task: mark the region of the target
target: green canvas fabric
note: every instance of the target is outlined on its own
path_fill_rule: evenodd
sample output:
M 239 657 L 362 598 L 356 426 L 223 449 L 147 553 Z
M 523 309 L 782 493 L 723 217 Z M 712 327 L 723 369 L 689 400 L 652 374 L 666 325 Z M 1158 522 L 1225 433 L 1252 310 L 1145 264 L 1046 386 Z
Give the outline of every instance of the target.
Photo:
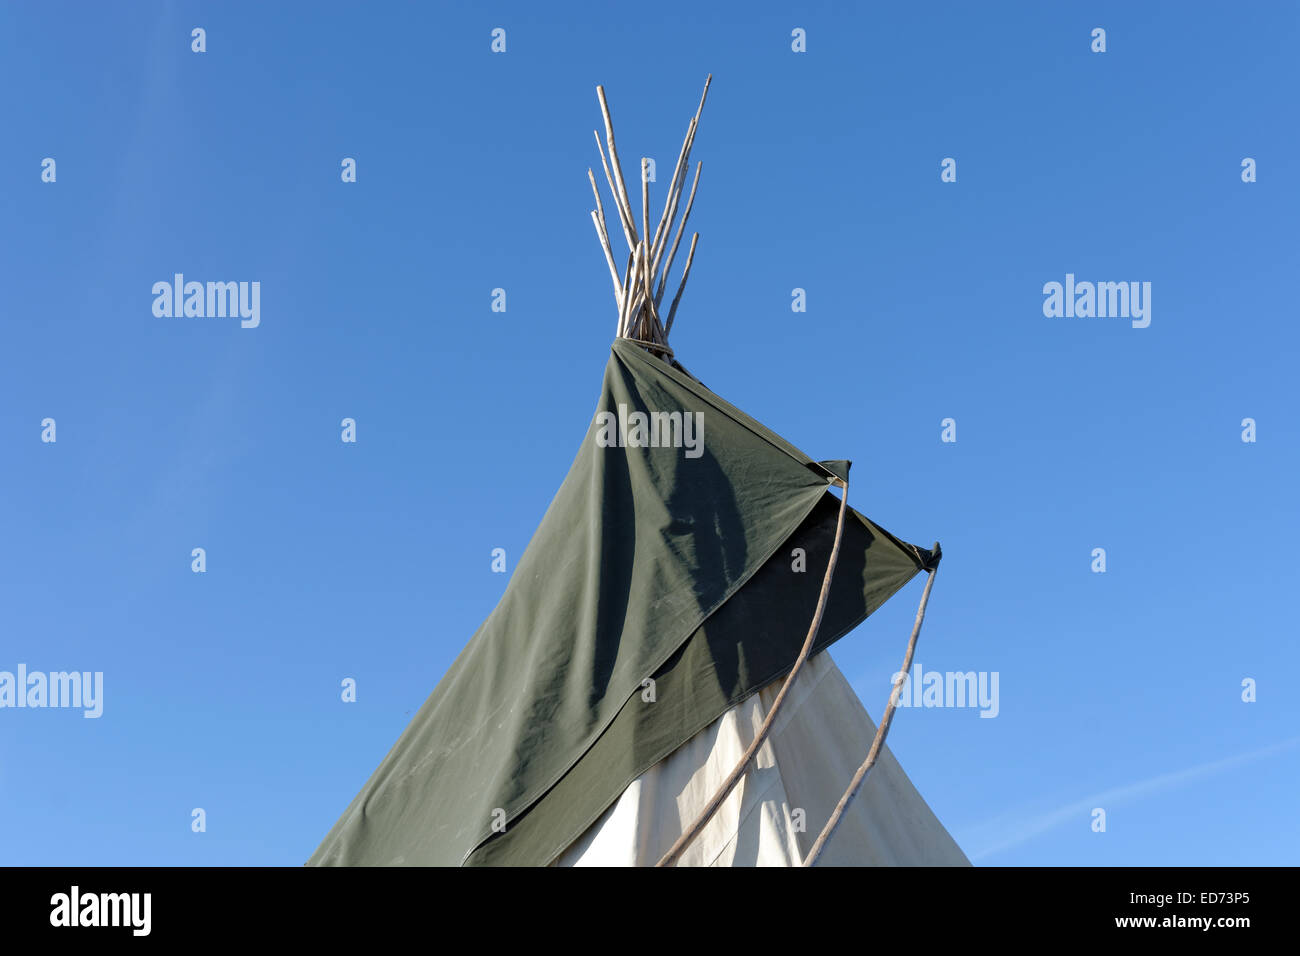
M 493 837 L 471 855 L 467 865 L 526 865 L 555 859 L 598 818 L 627 785 L 748 696 L 789 671 L 805 637 L 814 612 L 835 532 L 839 500 L 827 493 L 793 535 L 736 594 L 712 615 L 654 676 L 653 697 L 640 689 L 625 703 L 612 724 L 561 781 L 511 827 Z M 856 626 L 915 575 L 919 567 L 911 550 L 850 508 L 832 586 L 813 653 L 821 651 Z M 801 547 L 809 560 L 805 573 L 794 572 L 792 552 Z M 917 548 L 922 563 L 937 564 L 937 556 Z
M 627 783 L 738 702 L 790 668 L 808 628 L 833 538 L 838 500 L 826 490 L 833 476 L 847 474 L 848 462 L 818 463 L 689 377 L 624 340 L 613 344 L 597 411 L 637 424 L 633 413 L 702 413 L 703 439 L 694 450 L 660 442 L 660 447 L 602 447 L 599 414 L 594 418 L 574 463 L 519 563 L 503 597 L 311 858 L 308 865 L 540 865 L 551 861 L 617 798 Z M 939 554 L 901 542 L 851 509 L 818 647 L 824 647 L 859 622 L 919 571 L 937 564 Z M 793 571 L 791 551 L 798 546 L 806 552 L 806 572 Z M 655 678 L 655 703 L 641 699 L 645 678 Z

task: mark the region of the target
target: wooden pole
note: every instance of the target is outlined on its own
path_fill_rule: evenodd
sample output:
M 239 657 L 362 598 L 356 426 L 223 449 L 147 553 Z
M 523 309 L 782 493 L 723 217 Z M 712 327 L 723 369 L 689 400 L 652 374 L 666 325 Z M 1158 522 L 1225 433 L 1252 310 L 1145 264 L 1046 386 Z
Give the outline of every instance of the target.
M 699 234 L 695 232 L 692 239 L 691 246 L 677 293 L 673 301 L 669 312 L 665 334 L 670 333 L 675 317 L 676 311 L 688 278 Z
M 629 241 L 632 245 L 638 239 L 633 214 L 621 169 L 621 165 L 616 150 L 611 116 L 602 85 L 596 87 L 606 129 L 606 140 L 609 151 L 609 158 L 613 173 L 614 181 L 617 186 L 616 198 L 621 204 L 626 215 L 630 232 Z
M 604 224 L 598 217 L 597 211 L 593 210 L 591 216 L 610 271 L 616 302 L 621 307 L 622 303 L 621 284 L 610 246 L 607 234 L 604 228 Z
M 629 316 L 631 300 L 630 294 L 633 265 L 635 261 L 635 249 L 629 255 L 622 286 L 622 296 L 619 315 L 619 320 L 617 334 L 619 338 L 627 335 L 627 327 L 630 320 Z
M 680 189 L 684 169 L 688 169 L 687 153 L 695 121 L 693 118 L 688 127 L 665 199 L 665 205 L 654 235 L 654 242 L 652 247 L 655 251 L 656 262 L 662 249 L 667 232 L 670 228 L 672 214 L 669 210 L 675 210 L 675 198 Z
M 681 239 L 685 225 L 688 221 L 702 169 L 702 162 L 698 162 L 694 179 L 688 202 L 679 225 L 675 239 L 666 262 L 662 270 L 659 274 L 659 284 L 656 294 L 656 302 L 662 301 L 667 276 L 669 272 Z
M 610 168 L 605 156 L 604 150 L 597 131 L 593 130 L 606 179 L 615 201 L 615 205 L 619 215 L 621 225 L 630 251 L 635 246 L 629 226 L 629 222 L 623 205 L 619 200 L 618 191 L 610 172 Z

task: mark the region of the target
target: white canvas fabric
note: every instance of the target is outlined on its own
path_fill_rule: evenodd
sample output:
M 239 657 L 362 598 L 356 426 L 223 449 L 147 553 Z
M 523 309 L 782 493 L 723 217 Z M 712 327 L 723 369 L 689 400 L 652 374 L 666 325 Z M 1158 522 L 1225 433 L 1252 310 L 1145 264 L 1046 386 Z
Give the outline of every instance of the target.
M 876 727 L 847 681 L 825 651 L 807 661 L 755 761 L 706 828 L 682 856 L 679 866 L 799 866 L 868 750 Z M 778 680 L 745 700 L 631 783 L 615 803 L 555 862 L 561 866 L 649 866 L 657 862 L 701 809 L 753 741 L 782 684 Z M 921 797 L 886 746 L 820 860 L 818 865 L 969 865 L 969 861 Z M 796 825 L 798 808 L 804 810 L 802 833 Z

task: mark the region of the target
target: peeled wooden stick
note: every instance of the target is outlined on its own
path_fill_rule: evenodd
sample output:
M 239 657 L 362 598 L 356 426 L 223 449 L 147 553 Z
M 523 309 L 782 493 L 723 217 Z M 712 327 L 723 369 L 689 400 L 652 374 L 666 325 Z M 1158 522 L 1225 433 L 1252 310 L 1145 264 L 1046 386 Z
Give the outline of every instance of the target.
M 677 234 L 663 269 L 659 273 L 660 279 L 656 294 L 656 302 L 660 303 L 663 297 L 667 275 L 668 275 L 691 211 L 702 168 L 702 162 L 698 162 L 692 187 L 687 204 L 677 230 Z
M 665 330 L 665 335 L 669 334 L 673 325 L 678 305 L 688 277 L 699 235 L 698 233 L 694 233 L 678 291 L 671 305 Z
M 671 229 L 671 219 L 670 210 L 675 210 L 674 198 L 679 193 L 684 168 L 689 169 L 687 157 L 688 149 L 695 123 L 693 118 L 688 126 L 687 133 L 682 145 L 665 200 L 665 206 L 655 232 L 652 246 L 657 258 L 665 239 L 666 231 Z
M 588 171 L 589 181 L 592 188 L 596 206 L 596 211 L 599 215 L 601 225 L 604 226 L 605 222 L 605 214 L 597 185 L 591 168 L 589 167 Z
M 631 308 L 634 320 L 627 325 L 626 337 L 637 339 L 643 339 L 640 329 L 639 318 L 644 300 L 644 296 L 639 290 L 635 290 Z
M 712 78 L 710 73 L 706 79 L 697 111 L 688 126 L 687 133 L 679 159 L 678 166 L 674 173 L 674 189 L 679 196 L 681 187 L 678 182 L 680 172 L 683 185 L 685 171 L 689 169 L 689 160 L 699 122 Z M 670 192 L 669 200 L 673 212 L 668 214 L 667 223 L 661 221 L 655 236 L 655 242 L 652 246 L 654 267 L 656 269 L 667 239 L 667 231 L 671 229 L 672 218 L 675 214 L 678 199 Z M 666 202 L 665 212 L 670 208 Z
M 644 236 L 641 240 L 641 254 L 635 278 L 637 307 L 636 314 L 636 330 L 638 339 L 646 340 L 650 338 L 649 327 L 650 323 L 646 305 L 644 287 L 644 276 L 648 266 L 648 244 Z
M 591 215 L 597 234 L 609 268 L 617 304 L 621 307 L 622 303 L 621 284 L 603 222 L 598 217 L 597 210 L 592 210 Z
M 652 280 L 648 256 L 643 264 L 641 275 L 645 300 L 644 307 L 649 319 L 648 335 L 644 338 L 666 345 L 666 335 L 662 327 L 654 304 L 652 290 Z
M 658 275 L 658 267 L 667 244 L 668 237 L 672 230 L 672 225 L 676 215 L 686 175 L 689 171 L 688 165 L 675 172 L 673 184 L 667 202 L 664 219 L 656 231 L 655 242 L 652 247 L 653 253 L 654 270 Z M 683 150 L 683 157 L 689 150 L 688 145 L 684 143 Z M 691 135 L 688 131 L 688 140 Z
M 653 298 L 654 270 L 653 242 L 650 238 L 649 213 L 649 190 L 648 186 L 649 158 L 642 158 L 642 217 L 644 236 L 642 241 L 645 252 L 640 273 L 640 277 L 645 298 L 644 306 L 645 318 L 641 331 L 643 340 L 666 344 L 666 339 Z
M 821 855 L 827 842 L 838 826 L 845 811 L 856 795 L 876 761 L 883 746 L 899 700 L 902 688 L 907 679 L 932 586 L 937 572 L 937 567 L 929 572 L 905 655 L 902 671 L 892 687 L 887 706 L 864 763 L 858 769 L 803 863 L 805 867 L 813 866 Z
M 629 316 L 631 282 L 635 257 L 635 249 L 629 255 L 622 286 L 618 327 L 618 337 L 625 337 Z
M 613 178 L 597 131 L 593 130 L 601 160 L 608 184 L 614 197 L 616 208 L 619 214 L 620 221 L 630 252 L 635 246 L 629 220 L 623 204 L 619 199 L 619 194 Z
M 638 242 L 630 263 L 627 279 L 630 304 L 624 323 L 624 335 L 633 338 L 642 338 L 640 331 L 640 317 L 645 294 L 641 291 L 643 285 L 640 274 L 644 255 L 644 240 Z
M 606 129 L 606 138 L 609 151 L 609 157 L 614 176 L 614 180 L 617 185 L 616 199 L 620 200 L 626 215 L 630 232 L 630 238 L 633 242 L 638 238 L 632 211 L 621 169 L 621 165 L 617 155 L 611 117 L 604 91 L 602 86 L 597 86 L 597 91 Z
M 588 174 L 597 208 L 592 213 L 593 221 L 607 261 L 615 291 L 616 301 L 621 306 L 622 302 L 621 293 L 621 283 L 613 257 L 604 216 L 604 212 L 597 185 L 592 171 L 589 166 Z
M 712 76 L 711 73 L 706 76 L 706 81 L 702 93 L 701 99 L 695 115 L 695 118 L 697 122 L 701 114 L 707 95 L 708 90 L 711 83 Z

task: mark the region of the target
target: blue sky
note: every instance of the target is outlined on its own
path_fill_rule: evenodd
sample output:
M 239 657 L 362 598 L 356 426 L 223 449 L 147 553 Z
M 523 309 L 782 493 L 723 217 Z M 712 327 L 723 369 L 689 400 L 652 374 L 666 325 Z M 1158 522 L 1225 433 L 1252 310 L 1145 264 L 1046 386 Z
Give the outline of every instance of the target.
M 616 320 L 608 276 L 589 218 L 597 82 L 606 85 L 627 175 L 649 154 L 666 181 L 707 72 L 715 76 L 693 155 L 705 164 L 691 224 L 702 237 L 672 338 L 677 354 L 707 385 L 817 458 L 854 459 L 850 503 L 899 536 L 946 552 L 916 658 L 925 669 L 999 673 L 999 716 L 958 708 L 901 710 L 889 743 L 931 806 L 977 864 L 1297 864 L 1300 726 L 1294 613 L 1297 441 L 1294 389 L 1298 14 L 1291 4 L 666 4 L 659 8 L 442 4 L 294 5 L 246 3 L 0 5 L 0 260 L 5 289 L 0 357 L 0 669 L 103 671 L 104 716 L 94 721 L 73 710 L 0 710 L 0 864 L 299 864 L 307 858 L 502 593 L 509 576 L 490 572 L 491 549 L 505 547 L 512 569 L 586 433 Z M 917 580 L 833 651 L 870 711 L 879 716 L 922 586 Z M 193 279 L 261 282 L 261 323 L 154 317 L 152 285 L 179 272 Z M 1043 316 L 1044 283 L 1082 280 L 1151 282 L 1152 322 Z M 357 160 L 358 182 L 340 182 L 342 157 Z M 357 679 L 357 703 L 340 702 L 342 678 Z M 340 442 L 342 418 L 357 420 L 358 442 Z M 207 52 L 190 52 L 192 28 L 207 30 Z M 1093 28 L 1107 30 L 1107 52 L 1090 52 Z M 942 419 L 956 419 L 957 442 L 940 442 Z M 194 547 L 207 549 L 207 572 L 191 573 Z M 1243 158 L 1257 161 L 1258 182 L 1241 182 Z M 1090 829 L 1094 806 L 1107 809 L 1106 833 Z M 492 289 L 506 289 L 507 312 L 490 311 Z M 944 158 L 957 160 L 957 182 L 940 182 Z M 806 289 L 807 312 L 791 312 L 792 289 Z M 57 442 L 41 442 L 42 419 L 56 419 Z M 190 832 L 194 807 L 206 810 L 207 832 Z M 792 29 L 807 30 L 807 52 L 791 51 Z M 495 27 L 506 29 L 506 53 L 490 52 Z

